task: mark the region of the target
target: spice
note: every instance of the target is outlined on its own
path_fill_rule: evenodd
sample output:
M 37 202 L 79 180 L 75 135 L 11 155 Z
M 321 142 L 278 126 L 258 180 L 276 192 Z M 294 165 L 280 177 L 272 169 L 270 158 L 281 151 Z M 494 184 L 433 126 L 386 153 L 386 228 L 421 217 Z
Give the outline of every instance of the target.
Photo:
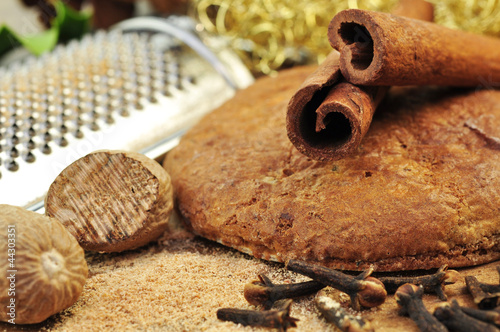
M 417 325 L 421 331 L 436 332 L 447 332 L 447 328 L 428 312 L 423 303 L 422 296 L 424 291 L 422 286 L 419 286 L 411 284 L 404 284 L 398 288 L 395 294 L 395 297 L 398 304 L 403 309 L 404 313 L 408 314 L 410 317 Z
M 253 281 L 245 285 L 244 292 L 244 297 L 250 304 L 262 307 L 267 310 L 271 308 L 275 302 L 279 300 L 299 297 L 315 293 L 326 286 L 316 281 L 310 281 L 293 284 L 274 285 L 268 277 L 264 275 L 258 275 L 259 280 Z
M 483 322 L 465 314 L 460 308 L 459 304 L 456 300 L 452 300 L 451 305 L 447 303 L 440 306 L 434 311 L 434 316 L 440 321 L 447 327 L 451 330 L 459 332 L 498 332 L 499 330 L 494 325 Z
M 88 274 L 88 270 L 84 252 L 75 239 L 57 220 L 19 207 L 0 204 L 0 304 L 0 321 L 15 324 L 33 324 L 42 322 L 51 316 L 69 307 L 75 303 L 83 290 Z
M 293 300 L 287 300 L 282 309 L 278 310 L 271 310 L 261 311 L 227 308 L 222 308 L 217 311 L 217 318 L 224 321 L 229 321 L 246 326 L 275 328 L 281 331 L 285 331 L 291 327 L 296 327 L 296 322 L 299 320 L 290 316 L 290 308 Z
M 344 80 L 340 72 L 340 54 L 336 51 L 332 51 L 321 65 L 306 80 L 290 100 L 287 110 L 286 128 L 288 136 L 293 145 L 303 154 L 313 159 L 321 161 L 331 161 L 341 159 L 353 153 L 358 147 L 369 128 L 376 108 L 386 94 L 388 87 L 372 86 L 357 86 Z M 418 19 L 433 19 L 433 6 L 428 2 L 421 0 L 402 0 L 396 9 L 396 13 Z M 365 50 L 357 49 L 359 58 L 366 55 Z
M 500 285 L 495 285 L 480 283 L 475 276 L 466 276 L 465 279 L 467 287 L 473 298 L 475 303 L 477 304 L 480 309 L 491 309 L 500 306 Z
M 340 69 L 345 79 L 353 84 L 386 86 L 391 85 L 430 85 L 478 86 L 487 78 L 494 82 L 500 81 L 500 40 L 494 38 L 451 29 L 432 23 L 410 19 L 389 14 L 355 9 L 349 9 L 338 13 L 331 21 L 328 34 L 331 45 L 341 53 L 340 62 Z
M 347 332 L 362 332 L 360 331 L 370 332 L 374 330 L 369 321 L 365 320 L 360 316 L 356 316 L 349 314 L 346 310 L 341 307 L 340 303 L 325 295 L 324 291 L 319 291 L 315 298 L 315 302 L 318 309 L 327 321 L 334 324 L 336 326 L 342 331 Z
M 430 2 L 419 0 L 400 0 L 392 11 L 392 14 L 406 17 L 430 22 L 434 21 L 434 6 Z
M 85 250 L 116 252 L 137 248 L 155 240 L 167 230 L 169 217 L 173 209 L 173 192 L 169 174 L 155 161 L 139 153 L 124 151 L 100 150 L 89 154 L 77 160 L 62 171 L 50 186 L 45 202 L 45 210 L 46 214 L 59 220 L 78 241 Z
M 387 293 L 382 282 L 377 279 L 369 276 L 373 272 L 373 268 L 368 269 L 355 277 L 325 267 L 319 266 L 296 260 L 290 260 L 285 267 L 290 270 L 307 276 L 321 283 L 332 287 L 349 295 L 351 300 L 351 305 L 354 310 L 360 310 L 360 306 L 367 307 L 373 307 L 378 306 L 385 302 Z
M 358 87 L 342 80 L 339 71 L 339 52 L 333 51 L 316 71 L 310 75 L 289 102 L 287 114 L 287 130 L 289 139 L 300 152 L 316 160 L 324 161 L 341 159 L 349 155 L 359 146 L 369 127 L 376 108 L 385 95 L 387 88 L 383 87 Z
M 435 292 L 442 301 L 446 301 L 447 297 L 444 292 L 444 285 L 454 284 L 459 279 L 459 273 L 454 270 L 448 270 L 448 265 L 442 265 L 435 274 L 412 277 L 379 277 L 379 279 L 384 285 L 388 293 L 393 293 L 402 285 L 408 283 L 418 285 L 422 285 L 425 291 Z
M 465 307 L 461 307 L 461 310 L 466 314 L 474 318 L 482 321 L 487 323 L 497 325 L 495 326 L 500 327 L 500 308 L 498 307 L 494 310 L 483 310 L 472 308 Z

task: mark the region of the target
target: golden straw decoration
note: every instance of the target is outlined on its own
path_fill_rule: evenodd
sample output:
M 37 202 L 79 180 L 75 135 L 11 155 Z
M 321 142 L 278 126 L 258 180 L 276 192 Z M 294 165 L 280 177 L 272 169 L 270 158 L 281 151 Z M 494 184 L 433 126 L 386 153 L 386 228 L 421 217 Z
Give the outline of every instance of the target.
M 200 23 L 206 31 L 225 36 L 233 49 L 238 52 L 247 65 L 257 76 L 261 74 L 270 75 L 280 69 L 298 64 L 321 63 L 331 49 L 327 37 L 327 28 L 330 21 L 337 12 L 350 8 L 356 8 L 390 12 L 398 0 L 313 0 L 309 1 L 299 0 L 192 0 L 190 12 Z M 435 6 L 436 22 L 452 28 L 462 29 L 474 32 L 500 36 L 500 0 L 463 0 L 459 1 L 449 0 L 430 0 Z

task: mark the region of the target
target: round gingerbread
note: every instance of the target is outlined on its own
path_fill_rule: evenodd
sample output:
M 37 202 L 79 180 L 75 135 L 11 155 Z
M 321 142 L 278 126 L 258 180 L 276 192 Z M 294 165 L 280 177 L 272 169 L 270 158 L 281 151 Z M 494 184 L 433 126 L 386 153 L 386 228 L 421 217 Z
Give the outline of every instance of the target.
M 205 118 L 185 136 L 179 146 L 168 154 L 164 164 L 172 178 L 178 208 L 184 220 L 195 233 L 263 259 L 283 262 L 293 258 L 312 262 L 339 269 L 362 270 L 373 264 L 378 271 L 388 271 L 435 268 L 447 263 L 451 267 L 474 265 L 500 259 L 500 91 L 475 89 L 419 88 L 392 89 L 385 101 L 377 111 L 371 127 L 358 151 L 348 158 L 333 162 L 316 162 L 299 153 L 288 140 L 285 125 L 287 102 L 314 68 L 297 68 L 280 73 L 278 77 L 261 79 Z

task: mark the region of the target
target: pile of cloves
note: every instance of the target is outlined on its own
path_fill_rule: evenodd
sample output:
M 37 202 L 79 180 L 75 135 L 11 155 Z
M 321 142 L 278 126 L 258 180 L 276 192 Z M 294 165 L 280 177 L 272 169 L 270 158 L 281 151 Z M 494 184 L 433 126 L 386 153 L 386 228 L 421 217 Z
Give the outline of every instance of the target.
M 395 293 L 399 287 L 405 284 L 411 284 L 423 286 L 425 292 L 435 293 L 441 301 L 446 301 L 447 297 L 443 290 L 445 285 L 453 284 L 459 280 L 459 273 L 454 270 L 448 270 L 448 265 L 442 265 L 436 273 L 428 275 L 412 277 L 383 277 L 379 278 L 384 284 L 389 293 Z
M 285 331 L 290 327 L 296 327 L 297 319 L 290 316 L 290 308 L 293 300 L 287 300 L 281 308 L 276 310 L 268 310 L 260 311 L 229 308 L 222 308 L 217 311 L 217 318 L 224 321 L 229 321 L 246 326 L 274 328 L 278 329 L 280 331 Z
M 287 269 L 309 277 L 314 280 L 293 284 L 275 285 L 266 275 L 258 275 L 259 279 L 246 284 L 244 291 L 244 296 L 249 303 L 262 308 L 262 311 L 247 310 L 228 308 L 219 309 L 216 316 L 222 320 L 235 322 L 247 326 L 273 327 L 283 331 L 290 327 L 295 327 L 297 319 L 290 317 L 290 310 L 291 300 L 286 301 L 280 310 L 270 310 L 277 301 L 295 298 L 313 294 L 328 286 L 341 291 L 349 295 L 353 309 L 358 311 L 362 307 L 375 307 L 385 302 L 387 294 L 383 283 L 377 279 L 370 276 L 373 271 L 373 267 L 356 276 L 351 276 L 338 271 L 291 259 L 286 265 Z M 335 324 L 344 331 L 353 331 L 354 326 L 359 331 L 371 331 L 370 323 L 360 318 L 349 314 L 332 300 L 321 293 L 316 296 L 316 304 L 327 320 Z
M 465 279 L 467 287 L 469 291 L 473 297 L 474 301 L 480 309 L 492 309 L 500 306 L 500 285 L 494 285 L 482 283 L 479 282 L 476 277 L 472 276 L 466 276 Z M 497 268 L 497 271 L 500 278 L 500 264 Z
M 467 287 L 479 309 L 461 307 L 456 300 L 444 303 L 436 308 L 433 315 L 426 309 L 422 300 L 423 293 L 435 293 L 442 302 L 448 300 L 444 290 L 445 286 L 457 282 L 460 276 L 456 270 L 449 270 L 445 264 L 432 274 L 414 277 L 372 277 L 373 268 L 369 268 L 358 275 L 354 276 L 331 269 L 296 260 L 290 260 L 285 266 L 289 270 L 309 277 L 313 280 L 299 283 L 275 285 L 266 275 L 259 275 L 258 279 L 247 284 L 244 289 L 244 297 L 251 304 L 262 309 L 261 311 L 226 308 L 217 310 L 217 317 L 222 320 L 235 322 L 247 326 L 269 327 L 284 331 L 291 327 L 296 327 L 297 319 L 290 316 L 291 299 L 314 294 L 316 306 L 323 317 L 342 331 L 373 331 L 370 322 L 359 315 L 354 315 L 328 296 L 323 289 L 328 286 L 347 294 L 351 301 L 351 306 L 354 311 L 378 306 L 384 303 L 388 293 L 394 293 L 402 314 L 408 315 L 416 324 L 421 331 L 500 331 L 500 286 L 481 283 L 474 277 L 465 277 Z M 500 265 L 497 269 L 500 276 Z
M 400 286 L 395 293 L 396 301 L 401 308 L 402 313 L 408 314 L 421 331 L 430 331 L 487 332 L 500 332 L 500 308 L 499 304 L 500 290 L 500 285 L 493 285 L 481 283 L 473 276 L 469 276 L 465 278 L 467 287 L 475 302 L 480 309 L 461 307 L 454 298 L 450 303 L 446 302 L 436 308 L 433 315 L 426 309 L 422 301 L 422 295 L 424 291 L 425 285 L 421 284 L 417 285 L 409 283 Z M 456 281 L 457 275 L 454 273 L 446 277 L 442 278 L 442 285 Z M 428 285 L 433 283 L 429 281 L 438 278 L 442 268 L 435 274 L 430 276 L 426 283 Z M 437 286 L 434 285 L 434 289 L 442 301 L 444 292 L 438 290 Z M 496 268 L 500 276 L 500 266 Z

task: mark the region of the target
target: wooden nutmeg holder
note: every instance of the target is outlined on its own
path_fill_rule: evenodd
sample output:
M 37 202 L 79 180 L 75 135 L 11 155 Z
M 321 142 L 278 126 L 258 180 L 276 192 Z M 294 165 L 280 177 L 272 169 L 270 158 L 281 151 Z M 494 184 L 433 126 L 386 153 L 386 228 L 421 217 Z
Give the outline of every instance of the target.
M 438 85 L 461 86 L 476 86 L 489 81 L 496 82 L 500 81 L 500 39 L 470 33 L 446 28 L 436 24 L 389 14 L 355 9 L 339 12 L 332 20 L 329 26 L 328 36 L 331 45 L 340 52 L 340 70 L 347 81 L 354 84 L 383 86 L 398 85 Z

